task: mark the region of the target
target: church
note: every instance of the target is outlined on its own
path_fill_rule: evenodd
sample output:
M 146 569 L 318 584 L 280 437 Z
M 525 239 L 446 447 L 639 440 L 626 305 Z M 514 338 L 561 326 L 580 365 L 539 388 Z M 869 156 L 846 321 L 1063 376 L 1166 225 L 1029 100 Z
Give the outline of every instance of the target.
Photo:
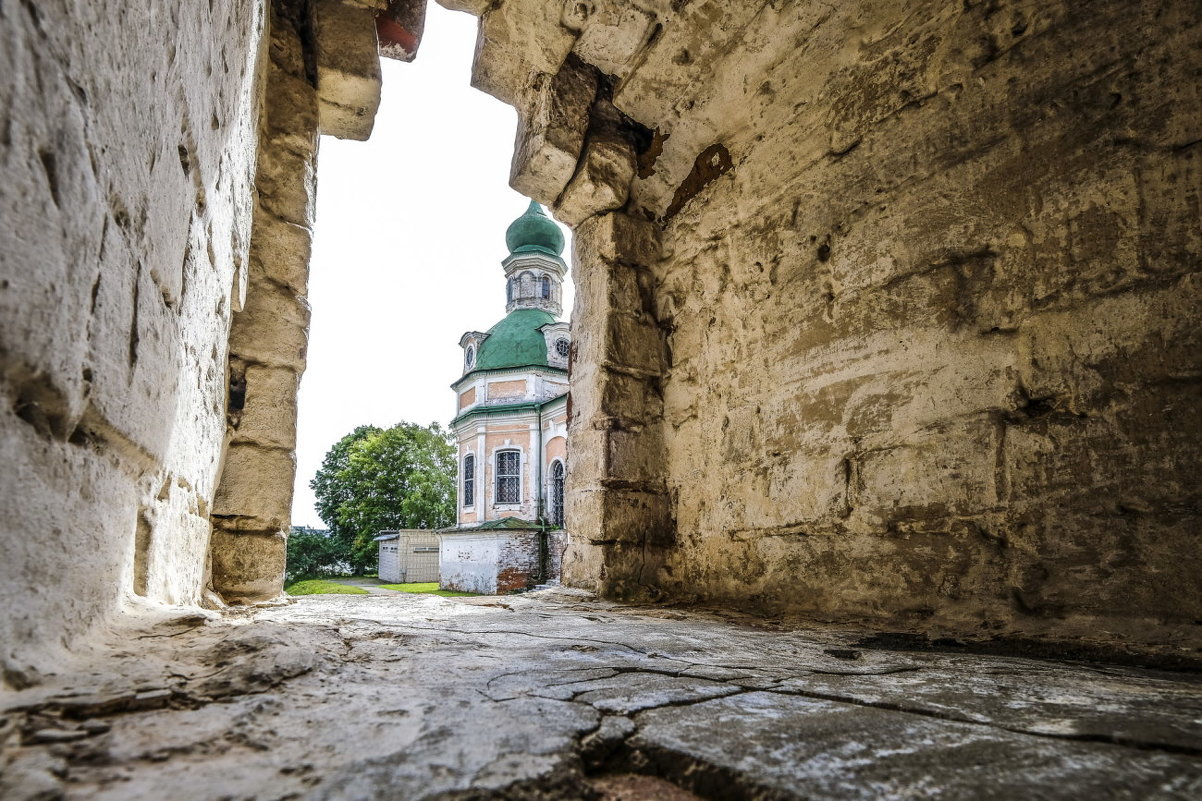
M 563 259 L 564 237 L 559 227 L 539 204 L 531 201 L 528 210 L 508 227 L 505 238 L 509 254 L 502 262 L 506 283 L 506 316 L 486 331 L 470 331 L 461 336 L 462 375 L 451 385 L 456 394 L 456 416 L 450 425 L 458 441 L 457 525 L 442 531 L 439 562 L 441 588 L 495 595 L 524 589 L 558 579 L 566 536 L 564 530 L 564 485 L 567 468 L 567 415 L 568 369 L 571 341 L 569 323 L 558 319 L 562 313 L 562 284 L 568 270 Z

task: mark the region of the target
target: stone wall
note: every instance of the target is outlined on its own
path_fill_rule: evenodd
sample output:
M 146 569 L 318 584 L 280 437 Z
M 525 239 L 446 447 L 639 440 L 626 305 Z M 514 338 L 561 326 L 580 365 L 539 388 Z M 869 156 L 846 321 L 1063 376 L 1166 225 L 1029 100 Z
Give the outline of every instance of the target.
M 379 97 L 378 27 L 393 58 L 413 58 L 425 8 L 416 0 L 215 0 L 203 5 L 137 0 L 80 4 L 17 2 L 0 5 L 0 209 L 0 437 L 7 467 L 0 475 L 0 519 L 5 520 L 4 558 L 0 560 L 0 605 L 22 613 L 3 616 L 0 629 L 5 684 L 23 685 L 64 646 L 127 603 L 189 605 L 267 599 L 280 593 L 294 466 L 296 389 L 304 363 L 308 308 L 305 298 L 318 133 L 366 139 Z
M 1196 4 L 1003 0 L 911 3 L 631 2 L 488 4 L 444 1 L 482 15 L 473 83 L 517 107 L 521 121 L 511 182 L 577 227 L 569 527 L 573 537 L 564 568 L 569 581 L 621 595 L 666 594 L 915 630 L 1066 637 L 1082 632 L 1145 643 L 1197 639 L 1202 587 L 1195 539 L 1199 524 L 1199 312 L 1202 11 Z
M 7 683 L 21 685 L 62 646 L 131 597 L 182 604 L 197 603 L 203 586 L 210 510 L 225 431 L 225 342 L 248 253 L 255 154 L 256 68 L 265 16 L 261 1 L 217 0 L 210 4 L 136 0 L 86 2 L 7 2 L 0 6 L 0 379 L 0 439 L 5 465 L 0 474 L 0 512 L 4 534 L 0 575 L 0 653 Z

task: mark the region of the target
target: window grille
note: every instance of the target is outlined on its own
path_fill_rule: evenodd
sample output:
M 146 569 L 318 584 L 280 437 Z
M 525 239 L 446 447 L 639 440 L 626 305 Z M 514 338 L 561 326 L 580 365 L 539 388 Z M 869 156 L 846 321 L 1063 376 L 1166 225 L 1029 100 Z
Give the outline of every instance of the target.
M 550 515 L 552 524 L 561 529 L 564 524 L 564 489 L 565 471 L 563 462 L 556 460 L 552 465 L 551 472 Z
M 470 369 L 473 367 L 475 359 L 475 351 L 474 347 L 470 346 L 466 349 L 465 357 L 466 367 Z
M 520 488 L 520 452 L 512 450 L 508 451 L 501 451 L 496 454 L 496 504 L 521 503 Z
M 568 357 L 570 350 L 570 344 L 568 340 L 562 338 L 555 341 L 555 350 L 558 356 L 565 359 Z
M 464 457 L 463 464 L 463 506 L 474 506 L 474 454 L 469 454 Z

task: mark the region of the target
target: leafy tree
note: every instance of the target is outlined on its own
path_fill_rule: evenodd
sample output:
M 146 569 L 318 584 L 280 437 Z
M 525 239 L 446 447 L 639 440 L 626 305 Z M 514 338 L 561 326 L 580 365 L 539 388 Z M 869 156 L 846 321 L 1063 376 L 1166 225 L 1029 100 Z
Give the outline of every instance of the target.
M 370 425 L 361 425 L 335 443 L 327 453 L 320 468 L 310 483 L 310 487 L 316 495 L 316 510 L 319 516 L 328 527 L 332 536 L 342 544 L 346 561 L 350 562 L 350 555 L 356 534 L 355 530 L 346 530 L 338 523 L 339 511 L 342 505 L 351 501 L 351 485 L 344 477 L 349 467 L 351 449 L 357 443 L 372 436 L 382 433 L 383 429 Z
M 382 529 L 436 528 L 453 524 L 456 467 L 455 448 L 448 433 L 437 424 L 424 427 L 406 422 L 385 430 L 367 426 L 358 427 L 332 447 L 311 485 L 317 497 L 317 511 L 344 549 L 355 573 L 374 565 L 377 557 L 377 547 L 372 538 Z
M 336 575 L 340 575 L 348 571 L 350 566 L 347 552 L 343 544 L 328 531 L 303 527 L 293 527 L 289 536 L 287 546 L 286 579 L 291 582 L 301 579 Z

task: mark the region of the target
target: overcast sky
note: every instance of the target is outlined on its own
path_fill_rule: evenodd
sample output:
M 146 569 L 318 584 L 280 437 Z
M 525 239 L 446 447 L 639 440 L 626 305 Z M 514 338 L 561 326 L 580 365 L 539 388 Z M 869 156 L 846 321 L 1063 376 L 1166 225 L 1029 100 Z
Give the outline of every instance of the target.
M 456 408 L 449 384 L 461 375 L 460 335 L 469 330 L 486 330 L 505 315 L 505 291 L 501 260 L 505 257 L 504 230 L 529 202 L 507 186 L 516 122 L 514 109 L 469 86 L 477 18 L 429 3 L 424 37 L 416 60 L 410 65 L 383 58 L 383 98 L 369 142 L 352 142 L 323 137 L 320 146 L 316 224 L 309 296 L 312 313 L 307 369 L 299 393 L 298 467 L 292 524 L 324 527 L 315 511 L 309 483 L 330 446 L 361 423 L 386 427 L 402 421 L 447 424 Z M 565 285 L 565 318 L 570 309 L 571 289 Z

